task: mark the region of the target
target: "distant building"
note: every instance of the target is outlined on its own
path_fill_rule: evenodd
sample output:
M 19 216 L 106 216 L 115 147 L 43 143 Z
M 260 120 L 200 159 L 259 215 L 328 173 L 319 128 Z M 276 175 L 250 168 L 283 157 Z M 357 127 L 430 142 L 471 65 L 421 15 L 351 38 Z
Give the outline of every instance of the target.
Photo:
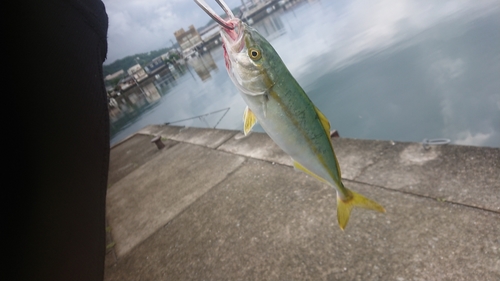
M 200 31 L 200 35 L 202 40 L 205 42 L 211 39 L 215 36 L 220 37 L 219 35 L 220 33 L 220 28 L 218 24 L 217 23 L 213 23 L 213 24 L 207 27 Z
M 125 90 L 134 85 L 135 84 L 134 80 L 132 76 L 128 76 L 120 80 L 119 84 L 118 82 L 118 88 L 119 86 L 120 90 Z
M 172 53 L 168 52 L 160 56 L 163 61 L 164 61 L 168 60 L 171 54 Z
M 165 67 L 166 67 L 166 65 L 163 60 L 161 56 L 154 59 L 144 67 L 145 72 L 149 75 L 151 75 L 159 71 Z
M 106 85 L 105 89 L 106 87 L 106 92 L 108 92 L 108 93 L 113 91 L 114 89 L 114 87 L 110 85 Z
M 183 51 L 190 49 L 199 45 L 203 42 L 199 34 L 193 25 L 190 25 L 188 31 L 186 31 L 182 28 L 174 33 L 174 35 L 179 45 Z
M 141 64 L 137 64 L 128 69 L 127 73 L 131 76 L 138 82 L 143 80 L 148 77 L 148 76 L 144 69 L 139 65 Z
M 205 51 L 214 47 L 220 45 L 221 41 L 220 32 L 220 28 L 218 24 L 214 22 L 212 25 L 208 26 L 203 29 L 199 31 L 199 33 L 203 42 L 204 42 L 203 47 L 203 51 Z
M 165 61 L 169 60 L 172 55 L 174 55 L 178 57 L 181 52 L 181 50 L 179 49 L 172 49 L 170 50 L 166 53 L 160 56 L 163 60 L 164 61 Z
M 118 71 L 112 74 L 107 75 L 104 79 L 106 81 L 110 81 L 117 78 L 121 78 L 124 74 L 124 72 L 125 71 L 122 70 Z

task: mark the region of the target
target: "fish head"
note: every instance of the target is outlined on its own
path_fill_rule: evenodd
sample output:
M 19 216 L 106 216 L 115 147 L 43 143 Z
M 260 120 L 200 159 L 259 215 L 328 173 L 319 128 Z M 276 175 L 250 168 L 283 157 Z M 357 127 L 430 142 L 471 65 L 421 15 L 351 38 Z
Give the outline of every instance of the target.
M 225 12 L 229 19 L 225 20 L 218 15 L 206 4 L 204 0 L 194 0 L 204 11 L 218 23 L 221 29 L 221 36 L 223 43 L 224 56 L 226 68 L 231 79 L 238 89 L 245 94 L 255 96 L 265 94 L 274 84 L 273 74 L 269 70 L 272 63 L 281 60 L 275 51 L 265 38 L 260 35 L 257 31 L 239 19 L 235 17 L 227 5 L 221 0 L 215 0 Z
M 260 35 L 256 30 L 239 19 L 235 18 L 228 21 L 228 24 L 234 27 L 232 30 L 221 26 L 221 35 L 223 43 L 224 57 L 227 71 L 234 84 L 242 93 L 254 96 L 264 94 L 274 85 L 273 79 L 271 71 L 269 71 L 273 56 L 276 52 L 272 48 L 265 38 Z

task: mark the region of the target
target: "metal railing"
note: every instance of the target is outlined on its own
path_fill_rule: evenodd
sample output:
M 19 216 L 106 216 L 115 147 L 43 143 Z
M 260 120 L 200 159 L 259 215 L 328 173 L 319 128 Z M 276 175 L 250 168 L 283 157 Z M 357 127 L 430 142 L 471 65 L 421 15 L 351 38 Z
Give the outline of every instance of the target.
M 210 126 L 205 118 L 206 117 L 219 112 L 225 111 L 223 115 L 219 119 L 213 128 L 215 129 L 220 122 L 225 116 L 230 109 L 230 107 L 226 107 L 228 108 L 225 108 L 208 113 L 192 117 L 175 121 L 170 122 L 166 122 L 165 125 L 168 125 L 182 122 L 195 119 L 199 119 L 200 121 L 204 122 L 208 129 Z

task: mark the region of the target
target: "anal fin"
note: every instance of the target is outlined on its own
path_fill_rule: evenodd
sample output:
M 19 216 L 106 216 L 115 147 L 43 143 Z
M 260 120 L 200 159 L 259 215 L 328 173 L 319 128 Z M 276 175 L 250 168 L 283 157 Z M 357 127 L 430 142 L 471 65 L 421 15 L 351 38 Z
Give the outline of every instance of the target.
M 306 173 L 307 174 L 324 183 L 329 184 L 326 180 L 319 176 L 315 174 L 306 168 L 296 161 L 292 159 L 293 160 L 293 164 L 295 168 L 296 169 Z

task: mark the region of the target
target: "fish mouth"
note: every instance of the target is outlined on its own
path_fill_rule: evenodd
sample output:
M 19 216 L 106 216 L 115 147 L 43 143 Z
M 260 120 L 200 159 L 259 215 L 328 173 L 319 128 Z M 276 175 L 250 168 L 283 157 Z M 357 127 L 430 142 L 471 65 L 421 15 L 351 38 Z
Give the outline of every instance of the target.
M 234 24 L 235 28 L 231 30 L 232 29 L 221 28 L 222 45 L 223 50 L 226 69 L 230 72 L 231 77 L 232 62 L 235 58 L 234 59 L 235 54 L 240 53 L 245 46 L 245 40 L 243 40 L 243 35 L 241 23 L 240 19 L 234 19 L 229 22 Z
M 194 0 L 198 6 L 204 10 L 216 23 L 220 25 L 221 29 L 221 35 L 223 43 L 224 55 L 226 63 L 226 66 L 229 70 L 231 66 L 229 55 L 235 53 L 241 52 L 245 45 L 245 40 L 243 40 L 244 29 L 245 29 L 241 20 L 235 17 L 231 10 L 223 0 L 216 0 L 216 1 L 230 19 L 226 20 L 222 18 L 203 0 Z
M 231 10 L 223 0 L 215 0 L 224 11 L 229 18 L 228 21 L 222 18 L 203 0 L 194 0 L 198 6 L 204 10 L 216 23 L 220 25 L 221 29 L 221 33 L 223 37 L 223 40 L 232 50 L 235 45 L 240 45 L 241 40 L 243 32 L 240 32 L 243 30 L 241 21 L 235 17 Z
M 227 29 L 223 27 L 221 31 L 222 39 L 223 42 L 226 47 L 231 49 L 231 51 L 235 52 L 239 52 L 243 49 L 245 45 L 245 41 L 243 39 L 244 29 L 242 23 L 239 19 L 235 18 L 228 21 L 228 24 L 230 24 L 235 28 L 231 29 Z

